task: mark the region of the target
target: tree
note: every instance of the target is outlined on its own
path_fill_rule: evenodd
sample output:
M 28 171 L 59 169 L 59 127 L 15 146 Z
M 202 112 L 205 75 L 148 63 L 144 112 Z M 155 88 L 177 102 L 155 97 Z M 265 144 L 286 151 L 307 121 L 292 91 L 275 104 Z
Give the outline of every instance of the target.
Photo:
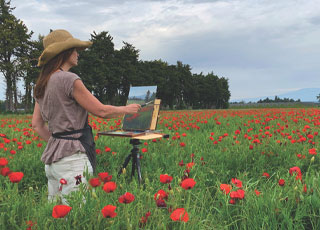
M 136 86 L 143 84 L 143 77 L 137 75 L 139 62 L 138 61 L 139 55 L 139 51 L 132 45 L 123 41 L 123 47 L 119 51 L 115 49 L 115 58 L 113 68 L 115 74 L 120 80 L 118 88 L 118 101 L 117 99 L 118 104 L 122 105 L 126 104 L 127 98 L 129 93 L 130 85 Z
M 82 51 L 79 57 L 79 65 L 73 69 L 82 79 L 88 90 L 92 92 L 101 102 L 109 104 L 115 104 L 115 97 L 118 93 L 118 88 L 120 80 L 114 73 L 113 67 L 115 54 L 114 49 L 113 38 L 106 32 L 104 31 L 98 34 L 94 31 L 91 35 L 92 46 L 87 49 L 89 50 Z
M 147 103 L 150 99 L 150 94 L 151 94 L 149 90 L 148 90 L 145 97 L 145 102 Z
M 30 39 L 33 32 L 28 33 L 28 29 L 21 20 L 18 19 L 11 13 L 14 8 L 10 7 L 10 1 L 0 0 L 0 71 L 4 76 L 6 83 L 6 110 L 15 111 L 17 107 L 18 100 L 17 95 L 17 80 L 21 77 L 23 73 L 22 65 L 21 63 L 24 56 L 25 58 L 25 52 L 28 46 L 28 40 Z
M 23 78 L 24 82 L 25 94 L 23 97 L 23 102 L 25 111 L 31 111 L 32 109 L 32 105 L 34 104 L 34 100 L 32 96 L 33 89 L 40 72 L 40 68 L 37 68 L 38 58 L 41 54 L 43 50 L 43 44 L 42 46 L 43 36 L 39 35 L 38 40 L 32 41 L 29 42 L 29 45 L 26 54 L 27 54 L 26 58 L 23 59 L 24 67 L 25 72 Z

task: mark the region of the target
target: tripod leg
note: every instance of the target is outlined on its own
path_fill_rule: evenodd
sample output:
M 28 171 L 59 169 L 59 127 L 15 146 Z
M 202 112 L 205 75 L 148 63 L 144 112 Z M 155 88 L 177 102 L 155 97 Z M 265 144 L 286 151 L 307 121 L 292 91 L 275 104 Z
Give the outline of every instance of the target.
M 141 174 L 140 159 L 140 154 L 138 153 L 136 157 L 136 165 L 138 174 L 139 186 L 141 183 L 142 179 Z
M 132 165 L 131 178 L 134 176 L 137 162 L 136 159 L 136 154 L 133 154 L 132 157 Z
M 125 161 L 119 171 L 118 174 L 119 176 L 121 174 L 123 169 L 126 168 L 132 156 L 130 153 L 126 158 Z

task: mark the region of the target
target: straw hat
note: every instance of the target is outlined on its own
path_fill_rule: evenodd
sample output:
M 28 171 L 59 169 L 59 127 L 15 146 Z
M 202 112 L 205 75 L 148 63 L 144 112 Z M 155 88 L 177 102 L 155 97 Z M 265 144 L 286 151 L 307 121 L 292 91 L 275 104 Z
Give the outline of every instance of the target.
M 84 49 L 92 45 L 92 42 L 88 41 L 82 41 L 73 37 L 68 31 L 64 30 L 54 30 L 43 39 L 43 42 L 44 50 L 39 58 L 38 62 L 38 66 L 42 66 L 45 64 L 57 55 L 62 52 L 71 48 L 80 48 Z

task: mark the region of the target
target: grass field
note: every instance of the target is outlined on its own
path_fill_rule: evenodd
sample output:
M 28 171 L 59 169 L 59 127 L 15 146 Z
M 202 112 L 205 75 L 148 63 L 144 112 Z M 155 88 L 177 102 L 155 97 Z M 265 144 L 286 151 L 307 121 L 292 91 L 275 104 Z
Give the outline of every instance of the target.
M 60 209 L 59 202 L 51 203 L 47 201 L 47 182 L 44 170 L 44 164 L 39 160 L 46 145 L 31 128 L 31 116 L 21 115 L 0 115 L 0 190 L 0 229 L 7 229 L 320 229 L 320 170 L 319 147 L 320 108 L 275 108 L 269 109 L 216 110 L 190 111 L 167 111 L 161 113 L 157 128 L 170 135 L 169 139 L 160 139 L 143 142 L 140 146 L 143 185 L 139 186 L 137 176 L 130 178 L 131 167 L 127 167 L 123 175 L 117 176 L 118 169 L 132 148 L 127 138 L 101 136 L 96 138 L 98 168 L 88 187 L 82 185 L 80 192 L 68 196 L 68 208 Z M 95 134 L 99 131 L 115 128 L 120 125 L 119 119 L 107 120 L 90 116 L 89 120 Z M 14 172 L 23 172 L 22 179 Z M 127 191 L 133 195 L 122 197 Z M 106 176 L 103 172 L 108 173 L 112 178 Z

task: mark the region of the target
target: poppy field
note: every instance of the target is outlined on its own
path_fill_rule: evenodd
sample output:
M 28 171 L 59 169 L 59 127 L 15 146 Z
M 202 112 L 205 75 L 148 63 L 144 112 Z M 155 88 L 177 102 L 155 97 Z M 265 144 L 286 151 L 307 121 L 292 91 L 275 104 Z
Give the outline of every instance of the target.
M 67 196 L 67 204 L 62 204 L 59 199 L 54 202 L 48 202 L 47 183 L 44 166 L 40 159 L 46 144 L 33 130 L 31 125 L 32 115 L 0 115 L 0 229 L 320 229 L 320 169 L 319 148 L 320 108 L 269 108 L 263 109 L 180 111 L 161 111 L 157 127 L 170 137 L 143 141 L 139 147 L 142 181 L 140 186 L 136 174 L 131 179 L 131 164 L 118 176 L 119 169 L 132 149 L 128 138 L 98 136 L 97 132 L 118 128 L 121 124 L 121 119 L 103 119 L 89 115 L 89 123 L 93 129 L 96 141 L 97 171 L 94 176 L 76 175 L 81 189 Z M 68 181 L 61 177 L 60 184 L 61 189 Z M 80 183 L 83 176 L 88 180 L 88 184 Z

